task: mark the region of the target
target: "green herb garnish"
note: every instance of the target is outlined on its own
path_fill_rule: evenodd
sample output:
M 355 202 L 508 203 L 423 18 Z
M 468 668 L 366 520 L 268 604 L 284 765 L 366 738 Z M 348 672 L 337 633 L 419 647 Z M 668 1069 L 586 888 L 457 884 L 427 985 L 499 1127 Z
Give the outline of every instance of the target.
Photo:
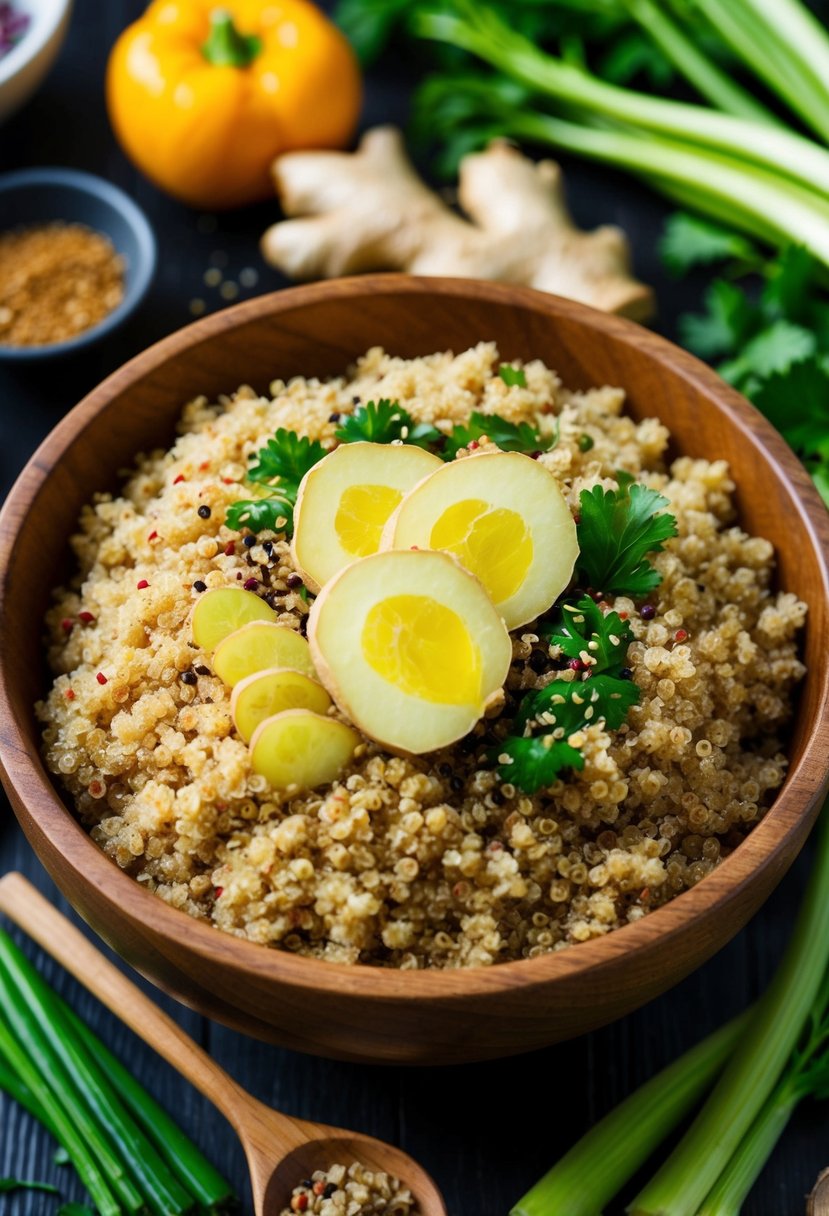
M 511 386 L 515 386 L 526 387 L 527 382 L 524 370 L 507 364 L 502 364 L 499 369 L 499 376 L 506 385 Z
M 486 437 L 502 451 L 528 453 L 548 450 L 555 444 L 555 437 L 543 437 L 538 430 L 525 421 L 517 424 L 508 421 L 496 414 L 473 412 L 467 424 L 456 424 L 447 438 L 442 453 L 445 459 L 453 459 L 457 451 L 473 442 Z
M 429 424 L 416 423 L 408 412 L 396 401 L 382 399 L 377 402 L 371 401 L 357 407 L 351 415 L 344 417 L 335 433 L 335 438 L 343 443 L 360 441 L 389 444 L 395 442 L 403 442 L 421 447 L 427 447 L 442 440 L 441 432 Z
M 610 593 L 637 597 L 646 594 L 657 586 L 662 580 L 645 555 L 661 551 L 665 541 L 676 535 L 676 520 L 671 514 L 656 514 L 669 503 L 661 494 L 636 482 L 618 490 L 605 490 L 601 485 L 581 492 L 578 534 L 580 551 L 577 566 L 578 576 L 591 587 Z
M 586 655 L 586 662 L 593 674 L 612 672 L 618 674 L 617 668 L 623 667 L 628 646 L 634 637 L 629 623 L 613 611 L 604 613 L 590 596 L 584 596 L 575 603 L 564 602 L 555 622 L 539 626 L 539 634 L 558 647 L 569 659 L 581 659 Z
M 225 521 L 228 527 L 238 530 L 246 527 L 255 532 L 268 530 L 293 534 L 293 512 L 300 483 L 306 472 L 323 458 L 326 453 L 321 443 L 280 427 L 265 446 L 249 457 L 252 463 L 247 475 L 248 481 L 269 487 L 271 494 L 236 502 L 229 507 Z
M 59 1194 L 59 1189 L 51 1184 L 43 1182 L 30 1180 L 23 1180 L 12 1177 L 2 1177 L 0 1180 L 0 1193 L 7 1193 L 19 1190 L 27 1190 L 40 1191 L 55 1194 Z

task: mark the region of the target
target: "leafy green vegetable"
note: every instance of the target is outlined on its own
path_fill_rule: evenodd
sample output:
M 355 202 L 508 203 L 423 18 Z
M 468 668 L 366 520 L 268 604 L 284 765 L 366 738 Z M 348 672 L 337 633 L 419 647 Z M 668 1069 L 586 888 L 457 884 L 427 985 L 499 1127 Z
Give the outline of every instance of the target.
M 425 448 L 441 440 L 443 434 L 429 424 L 416 423 L 408 412 L 396 401 L 382 399 L 377 403 L 370 401 L 357 407 L 353 413 L 344 418 L 334 435 L 341 442 L 360 442 L 387 443 L 401 442 Z
M 581 770 L 585 767 L 583 753 L 562 739 L 556 740 L 551 732 L 543 735 L 532 737 L 510 736 L 492 754 L 499 762 L 499 774 L 502 780 L 508 781 L 524 791 L 531 794 L 554 783 L 565 769 Z
M 593 674 L 621 668 L 633 635 L 630 625 L 614 611 L 604 613 L 590 596 L 584 596 L 574 604 L 566 601 L 561 606 L 560 616 L 551 624 L 542 624 L 539 629 L 540 635 L 559 647 L 562 653 L 571 659 L 580 659 L 587 654 Z
M 282 497 L 275 495 L 270 497 L 242 500 L 232 504 L 227 510 L 225 522 L 227 527 L 236 530 L 247 528 L 256 533 L 266 530 L 277 532 L 285 531 L 288 536 L 293 533 L 293 510 L 295 503 L 295 498 Z
M 525 387 L 527 383 L 524 370 L 507 364 L 502 364 L 499 369 L 499 376 L 506 385 L 511 386 L 515 385 Z
M 752 266 L 756 264 L 757 252 L 751 242 L 732 230 L 700 217 L 680 212 L 670 217 L 666 224 L 659 246 L 662 259 L 666 267 L 673 275 L 681 276 L 696 266 L 707 265 L 727 259 L 739 259 Z
M 59 1194 L 59 1189 L 53 1185 L 44 1182 L 28 1180 L 23 1180 L 11 1177 L 2 1177 L 0 1180 L 0 1193 L 6 1192 L 6 1193 L 18 1190 L 32 1190 L 45 1192 L 53 1194 Z
M 588 586 L 613 594 L 622 594 L 636 597 L 644 595 L 658 586 L 661 579 L 647 559 L 647 554 L 662 551 L 665 541 L 676 535 L 676 520 L 671 514 L 656 514 L 669 503 L 661 494 L 638 483 L 633 483 L 622 490 L 605 490 L 601 485 L 581 492 L 578 537 L 580 550 L 577 566 L 578 575 Z
M 539 431 L 526 422 L 516 424 L 504 419 L 498 415 L 473 412 L 467 424 L 456 424 L 447 438 L 442 453 L 445 459 L 453 459 L 457 451 L 486 436 L 503 451 L 529 453 L 548 450 L 555 444 L 555 437 L 543 437 Z
M 687 314 L 680 318 L 679 327 L 681 340 L 686 347 L 705 359 L 714 359 L 739 347 L 755 323 L 757 310 L 737 285 L 726 279 L 715 279 L 708 288 L 704 296 L 705 310 L 702 314 Z
M 278 482 L 280 486 L 296 488 L 307 471 L 322 459 L 326 453 L 321 443 L 279 427 L 273 438 L 269 439 L 264 447 L 250 457 L 255 462 L 248 471 L 248 480 L 269 485 Z
M 69 1202 L 60 1206 L 55 1216 L 95 1216 L 95 1213 L 85 1205 L 74 1202 Z

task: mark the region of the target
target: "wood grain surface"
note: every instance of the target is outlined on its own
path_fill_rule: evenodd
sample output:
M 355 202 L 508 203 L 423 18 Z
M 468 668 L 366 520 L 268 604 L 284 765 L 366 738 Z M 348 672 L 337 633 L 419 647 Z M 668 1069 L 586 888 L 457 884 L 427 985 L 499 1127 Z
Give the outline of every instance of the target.
M 425 1163 L 443 1188 L 453 1216 L 498 1216 L 590 1124 L 645 1078 L 757 995 L 771 974 L 788 935 L 810 861 L 806 849 L 789 876 L 756 917 L 720 954 L 666 995 L 619 1022 L 566 1045 L 508 1061 L 452 1068 L 382 1069 L 319 1060 L 256 1042 L 200 1017 L 155 992 L 154 997 L 242 1083 L 263 1100 L 304 1117 L 355 1127 L 397 1142 Z M 78 0 L 70 40 L 53 76 L 33 104 L 0 133 L 0 168 L 39 163 L 70 163 L 110 177 L 129 191 L 148 211 L 162 243 L 159 273 L 148 308 L 106 346 L 62 366 L 0 371 L 0 476 L 6 488 L 41 437 L 101 377 L 151 341 L 187 321 L 189 299 L 203 298 L 209 310 L 222 306 L 217 291 L 205 287 L 201 276 L 221 258 L 228 278 L 253 265 L 261 277 L 254 291 L 283 285 L 257 258 L 256 237 L 275 214 L 269 205 L 218 218 L 196 216 L 163 199 L 127 165 L 113 145 L 100 104 L 104 53 L 121 27 L 143 7 L 141 0 Z M 579 222 L 588 227 L 610 219 L 632 233 L 638 274 L 658 287 L 663 329 L 673 334 L 677 313 L 698 305 L 703 275 L 678 285 L 667 281 L 660 271 L 655 242 L 666 208 L 622 176 L 574 163 L 566 166 L 569 198 Z M 220 1115 L 43 955 L 42 968 L 87 1020 L 123 1058 L 245 1194 L 245 1168 L 239 1145 Z M 819 1107 L 808 1104 L 799 1111 L 744 1209 L 746 1216 L 777 1216 L 803 1213 L 806 1194 L 827 1157 L 825 1119 Z M 57 1180 L 68 1198 L 82 1198 L 66 1169 L 53 1166 L 49 1138 L 0 1095 L 0 1174 L 21 1173 Z M 412 65 L 387 59 L 369 81 L 366 122 L 404 118 Z M 64 911 L 67 906 L 39 866 L 7 812 L 0 820 L 0 867 L 25 869 Z M 56 1207 L 49 1197 L 29 1194 L 0 1198 L 0 1216 L 47 1216 Z M 44 575 L 39 564 L 30 577 Z

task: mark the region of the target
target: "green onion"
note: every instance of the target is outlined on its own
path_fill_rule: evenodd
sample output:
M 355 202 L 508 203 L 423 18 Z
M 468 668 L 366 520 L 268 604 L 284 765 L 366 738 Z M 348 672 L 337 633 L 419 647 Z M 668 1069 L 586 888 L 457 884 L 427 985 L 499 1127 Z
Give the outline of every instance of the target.
M 510 1216 L 599 1216 L 604 1207 L 700 1099 L 713 1082 L 744 1031 L 749 1013 L 735 1019 L 705 1039 L 643 1085 L 601 1120 L 511 1209 Z
M 147 1204 L 159 1216 L 189 1211 L 193 1200 L 173 1175 L 147 1138 L 132 1120 L 103 1072 L 67 1028 L 53 993 L 23 954 L 6 934 L 0 932 L 0 987 L 9 1019 L 21 1043 L 32 1044 L 42 1057 L 47 1057 L 67 1084 L 59 1092 L 66 1106 L 89 1117 L 92 1134 L 90 1144 L 128 1210 L 138 1212 Z M 121 1162 L 126 1162 L 129 1174 L 125 1176 Z
M 60 1002 L 61 1010 L 72 1029 L 109 1078 L 121 1099 L 181 1182 L 203 1207 L 212 1208 L 220 1205 L 232 1197 L 232 1189 L 228 1183 L 173 1121 L 167 1113 L 142 1087 L 119 1061 L 68 1006 Z
M 824 812 L 817 834 L 817 852 L 801 910 L 786 953 L 723 1074 L 687 1134 L 655 1176 L 636 1197 L 629 1210 L 636 1216 L 694 1216 L 721 1176 L 770 1097 L 803 1032 L 829 967 L 829 812 Z

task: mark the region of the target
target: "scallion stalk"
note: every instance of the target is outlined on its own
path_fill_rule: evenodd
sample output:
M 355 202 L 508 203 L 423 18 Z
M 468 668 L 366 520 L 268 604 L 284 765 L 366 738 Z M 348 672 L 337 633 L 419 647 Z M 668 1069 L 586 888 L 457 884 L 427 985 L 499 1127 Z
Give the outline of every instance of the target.
M 100 1216 L 122 1216 L 122 1208 L 92 1151 L 87 1135 L 88 1123 L 82 1118 L 76 1119 L 57 1098 L 50 1083 L 52 1069 L 42 1067 L 43 1060 L 37 1046 L 33 1052 L 18 1041 L 0 1015 L 0 1054 L 9 1069 L 18 1075 L 46 1115 L 54 1131 L 70 1157 L 81 1181 L 89 1193 Z M 97 1138 L 97 1127 L 94 1131 Z
M 599 1216 L 605 1206 L 699 1100 L 713 1082 L 744 1031 L 749 1016 L 748 1012 L 720 1028 L 648 1081 L 595 1125 L 511 1210 L 510 1216 Z
M 760 1002 L 730 1061 L 688 1132 L 663 1166 L 632 1203 L 629 1210 L 635 1216 L 694 1216 L 721 1176 L 772 1093 L 807 1024 L 829 966 L 829 812 L 824 812 L 817 833 L 817 846 L 812 871 L 792 938 L 770 985 Z
M 72 1029 L 107 1075 L 124 1103 L 180 1181 L 202 1206 L 209 1209 L 219 1206 L 232 1197 L 233 1191 L 230 1185 L 162 1108 L 71 1009 L 57 997 L 64 1014 Z
M 0 1054 L 0 1091 L 4 1092 L 38 1121 L 58 1140 L 54 1128 L 51 1124 L 48 1116 L 29 1088 L 6 1062 Z
M 95 1152 L 125 1204 L 136 1205 L 129 1210 L 140 1211 L 146 1203 L 157 1216 L 173 1216 L 190 1211 L 193 1205 L 192 1197 L 172 1174 L 154 1147 L 129 1115 L 108 1079 L 67 1025 L 53 992 L 8 935 L 0 932 L 0 993 L 7 1008 L 7 1015 L 22 1042 L 25 1034 L 49 1055 L 68 1080 L 70 1086 L 60 1091 L 66 1106 L 77 1111 L 82 1109 L 99 1131 Z M 101 1141 L 105 1144 L 105 1153 L 101 1153 Z

